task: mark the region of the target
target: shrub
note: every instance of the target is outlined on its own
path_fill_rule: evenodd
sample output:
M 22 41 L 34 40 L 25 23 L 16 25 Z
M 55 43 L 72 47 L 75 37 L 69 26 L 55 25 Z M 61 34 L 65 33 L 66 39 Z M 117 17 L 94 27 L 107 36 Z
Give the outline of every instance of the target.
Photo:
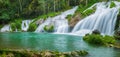
M 22 20 L 15 20 L 14 22 L 10 23 L 12 30 L 13 31 L 15 31 L 17 29 L 19 31 L 21 31 L 21 26 Z
M 115 42 L 115 38 L 113 36 L 109 36 L 107 35 L 103 37 L 103 41 L 108 44 L 114 44 Z
M 17 30 L 16 29 L 16 24 L 14 23 L 9 24 L 11 25 L 12 32 L 13 31 Z
M 115 42 L 115 38 L 111 36 L 105 35 L 107 36 L 103 36 L 99 34 L 92 34 L 90 35 L 90 34 L 85 36 L 84 35 L 83 40 L 91 44 L 98 45 L 105 45 L 114 44 Z
M 111 8 L 115 7 L 117 5 L 113 2 L 111 2 L 110 7 Z
M 35 23 L 31 23 L 29 26 L 28 31 L 32 32 L 36 30 L 37 26 L 37 24 Z
M 104 44 L 103 39 L 102 40 L 103 36 L 94 34 L 92 34 L 90 35 L 84 36 L 83 39 L 87 42 L 91 44 L 102 45 Z

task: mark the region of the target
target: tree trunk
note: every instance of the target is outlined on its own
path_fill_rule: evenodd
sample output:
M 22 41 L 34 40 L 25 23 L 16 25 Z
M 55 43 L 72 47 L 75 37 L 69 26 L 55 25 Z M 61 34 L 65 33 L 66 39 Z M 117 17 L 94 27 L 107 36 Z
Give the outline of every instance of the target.
M 21 0 L 19 0 L 20 10 L 21 13 L 22 11 L 22 5 Z

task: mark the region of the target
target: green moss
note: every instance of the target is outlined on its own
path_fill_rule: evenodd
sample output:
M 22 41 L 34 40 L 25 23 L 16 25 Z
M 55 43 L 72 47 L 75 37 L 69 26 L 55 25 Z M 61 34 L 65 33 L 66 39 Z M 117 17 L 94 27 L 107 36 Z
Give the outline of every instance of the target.
M 82 38 L 87 42 L 91 44 L 98 45 L 108 45 L 116 43 L 115 42 L 115 38 L 111 36 L 106 36 L 108 35 L 104 36 L 103 36 L 99 34 L 90 34 L 92 35 L 87 35 Z
M 33 22 L 31 23 L 30 24 L 28 30 L 28 31 L 33 32 L 36 30 L 37 26 L 38 25 L 34 22 Z
M 111 2 L 110 7 L 111 8 L 115 7 L 117 5 L 113 2 Z
M 44 27 L 44 31 L 48 32 L 52 32 L 54 30 L 54 26 L 52 25 L 47 26 L 49 25 L 45 25 Z

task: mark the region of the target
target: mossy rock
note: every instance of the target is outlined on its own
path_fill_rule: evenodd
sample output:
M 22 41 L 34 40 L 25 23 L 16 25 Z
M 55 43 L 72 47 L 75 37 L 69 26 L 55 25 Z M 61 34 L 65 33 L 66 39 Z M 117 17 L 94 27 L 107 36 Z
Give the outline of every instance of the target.
M 70 23 L 71 20 L 73 15 L 69 14 L 71 15 L 67 15 L 67 17 L 66 17 Z
M 103 36 L 94 34 L 92 34 L 90 35 L 84 36 L 83 39 L 87 42 L 94 45 L 104 45 L 103 38 L 102 40 Z
M 54 26 L 52 25 L 45 25 L 44 27 L 44 31 L 49 32 L 53 32 L 54 30 Z
M 109 36 L 107 35 L 103 36 L 99 34 L 87 34 L 87 35 L 83 37 L 83 40 L 90 44 L 102 46 L 105 46 L 114 45 L 114 44 L 116 41 L 114 37 L 113 36 Z
M 0 56 L 7 57 L 7 56 L 12 57 L 76 57 L 77 56 L 78 57 L 85 56 L 89 53 L 88 52 L 83 50 L 79 51 L 66 52 L 62 52 L 50 51 L 32 51 L 22 50 L 16 51 L 18 50 L 10 50 L 6 49 L 8 50 L 1 49 L 0 52 Z
M 92 31 L 92 34 L 100 34 L 100 31 L 99 30 L 96 30 Z

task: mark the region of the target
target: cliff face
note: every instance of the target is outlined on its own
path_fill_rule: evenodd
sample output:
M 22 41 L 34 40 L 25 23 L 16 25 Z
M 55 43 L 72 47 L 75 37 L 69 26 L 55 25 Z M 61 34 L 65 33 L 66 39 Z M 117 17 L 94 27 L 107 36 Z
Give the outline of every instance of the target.
M 117 19 L 115 27 L 115 30 L 120 30 L 120 15 L 119 16 L 118 14 Z

